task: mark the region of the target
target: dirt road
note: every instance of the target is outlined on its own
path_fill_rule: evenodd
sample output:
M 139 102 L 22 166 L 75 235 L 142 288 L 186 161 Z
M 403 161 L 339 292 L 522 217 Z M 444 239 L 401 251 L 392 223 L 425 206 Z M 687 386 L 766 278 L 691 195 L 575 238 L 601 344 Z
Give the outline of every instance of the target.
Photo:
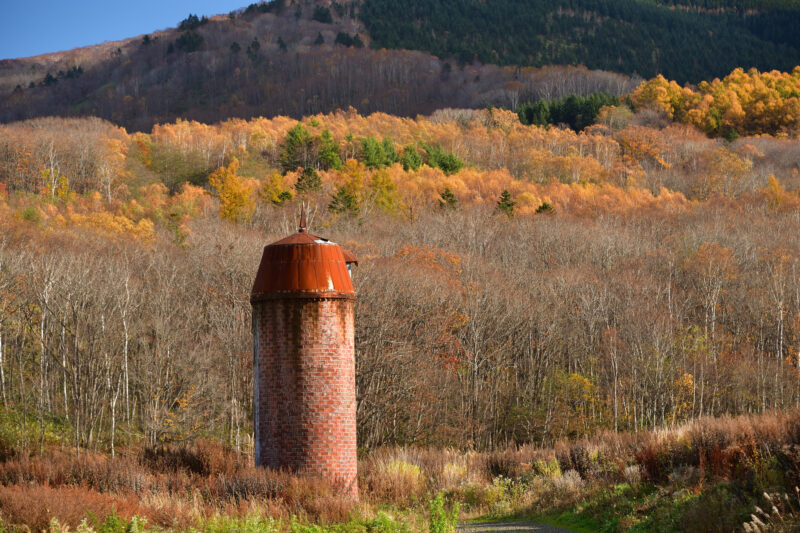
M 499 521 L 495 522 L 467 523 L 462 523 L 457 526 L 457 533 L 515 533 L 519 532 L 530 533 L 570 533 L 570 530 L 545 524 L 528 521 L 514 521 L 512 522 Z

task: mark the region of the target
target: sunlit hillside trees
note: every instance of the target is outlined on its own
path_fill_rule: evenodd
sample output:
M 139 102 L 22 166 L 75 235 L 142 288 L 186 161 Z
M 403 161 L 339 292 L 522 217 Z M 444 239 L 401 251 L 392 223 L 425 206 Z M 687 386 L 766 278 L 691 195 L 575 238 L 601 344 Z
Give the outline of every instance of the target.
M 796 134 L 800 127 L 800 67 L 796 67 L 791 73 L 772 71 L 763 73 L 753 69 L 746 72 L 740 67 L 722 79 L 715 79 L 711 82 L 702 82 L 695 88 L 683 87 L 660 76 L 641 84 L 630 96 L 636 108 L 650 108 L 660 111 L 673 120 L 693 125 L 710 136 L 719 136 L 734 139 L 741 135 L 774 134 Z
M 0 398 L 4 410 L 25 421 L 9 439 L 22 448 L 59 442 L 80 448 L 111 449 L 135 442 L 162 443 L 212 434 L 243 450 L 250 446 L 251 370 L 249 290 L 263 245 L 296 230 L 300 201 L 307 205 L 311 230 L 344 244 L 356 254 L 359 440 L 366 447 L 395 443 L 490 447 L 509 442 L 551 442 L 561 437 L 672 424 L 702 416 L 786 408 L 799 402 L 797 276 L 798 142 L 791 137 L 743 136 L 731 143 L 655 113 L 634 96 L 637 112 L 607 107 L 585 131 L 523 125 L 512 111 L 446 109 L 418 119 L 345 111 L 303 118 L 231 119 L 214 125 L 184 120 L 157 125 L 150 133 L 129 133 L 98 119 L 40 119 L 0 126 L 0 340 Z

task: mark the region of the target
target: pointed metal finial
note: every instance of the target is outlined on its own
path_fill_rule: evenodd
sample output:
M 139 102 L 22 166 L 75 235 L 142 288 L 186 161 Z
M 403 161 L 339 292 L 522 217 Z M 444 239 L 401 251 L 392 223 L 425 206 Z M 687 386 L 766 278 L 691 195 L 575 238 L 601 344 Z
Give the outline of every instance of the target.
M 301 213 L 300 217 L 299 230 L 297 230 L 301 233 L 305 233 L 307 229 L 306 216 L 305 205 L 301 203 Z

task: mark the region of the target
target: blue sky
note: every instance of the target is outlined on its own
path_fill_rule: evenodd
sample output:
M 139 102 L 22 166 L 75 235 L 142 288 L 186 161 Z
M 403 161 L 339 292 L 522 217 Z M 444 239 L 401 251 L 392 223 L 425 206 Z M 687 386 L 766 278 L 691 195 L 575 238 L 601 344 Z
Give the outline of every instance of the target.
M 225 13 L 244 7 L 255 0 L 52 0 L 0 0 L 0 59 L 24 57 L 121 39 L 175 26 L 191 12 L 199 16 Z

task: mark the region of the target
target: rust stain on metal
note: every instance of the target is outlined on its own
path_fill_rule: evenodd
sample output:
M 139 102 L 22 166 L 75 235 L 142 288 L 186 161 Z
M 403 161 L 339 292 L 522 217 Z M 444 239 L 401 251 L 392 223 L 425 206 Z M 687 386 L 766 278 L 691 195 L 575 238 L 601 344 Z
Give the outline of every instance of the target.
M 348 269 L 349 264 L 357 264 L 358 260 L 351 252 L 344 250 L 337 244 L 326 239 L 308 233 L 306 227 L 305 214 L 303 211 L 298 232 L 292 235 L 268 245 L 264 249 L 260 265 L 251 294 L 251 302 L 277 298 L 328 298 L 355 299 L 355 293 Z

